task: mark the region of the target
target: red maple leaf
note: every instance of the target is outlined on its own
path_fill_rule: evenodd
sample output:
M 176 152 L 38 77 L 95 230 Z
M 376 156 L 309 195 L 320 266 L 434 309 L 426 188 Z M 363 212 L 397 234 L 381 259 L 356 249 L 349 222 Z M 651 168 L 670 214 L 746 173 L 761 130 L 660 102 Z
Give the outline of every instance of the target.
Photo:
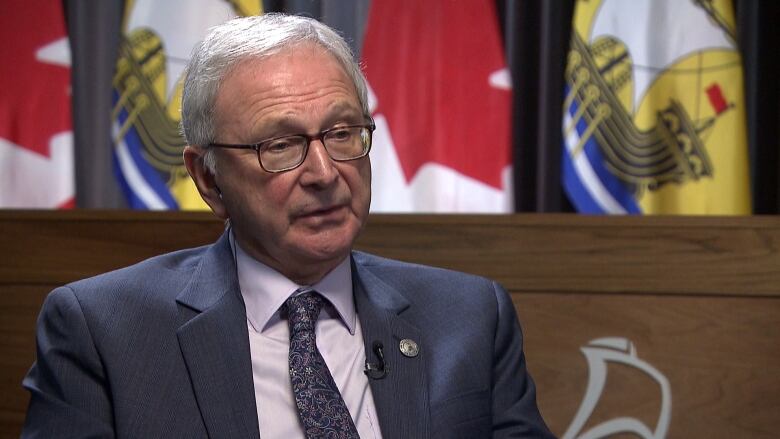
M 510 162 L 510 124 L 511 92 L 491 86 L 488 81 L 491 75 L 505 67 L 497 20 L 492 0 L 476 0 L 453 2 L 398 2 L 374 0 L 372 4 L 362 55 L 366 76 L 377 97 L 378 104 L 375 112 L 385 115 L 407 183 L 425 163 L 439 163 L 498 189 L 502 187 L 501 172 Z
M 71 129 L 71 111 L 68 93 L 70 85 L 70 67 L 36 60 L 36 53 L 42 48 L 66 36 L 60 2 L 37 2 L 26 0 L 1 0 L 0 5 L 0 17 L 4 18 L 0 31 L 0 104 L 0 137 L 43 155 L 49 157 L 49 140 L 54 134 Z

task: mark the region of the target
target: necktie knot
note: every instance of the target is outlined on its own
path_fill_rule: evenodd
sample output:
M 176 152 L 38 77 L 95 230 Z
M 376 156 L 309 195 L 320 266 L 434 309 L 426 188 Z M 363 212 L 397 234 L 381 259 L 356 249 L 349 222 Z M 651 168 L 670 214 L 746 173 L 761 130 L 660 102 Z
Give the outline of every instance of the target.
M 323 299 L 316 291 L 309 289 L 303 293 L 289 297 L 285 303 L 288 317 L 288 322 L 291 333 L 291 337 L 303 332 L 313 332 L 323 304 Z

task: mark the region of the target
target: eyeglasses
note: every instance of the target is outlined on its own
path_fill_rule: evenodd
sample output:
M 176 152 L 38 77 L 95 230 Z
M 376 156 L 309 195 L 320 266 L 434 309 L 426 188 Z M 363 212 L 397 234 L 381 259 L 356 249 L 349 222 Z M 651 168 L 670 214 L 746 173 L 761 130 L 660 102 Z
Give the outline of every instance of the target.
M 256 151 L 260 165 L 266 172 L 277 173 L 292 170 L 304 163 L 311 141 L 318 140 L 322 142 L 331 159 L 340 162 L 354 160 L 364 157 L 370 152 L 372 141 L 372 134 L 375 129 L 375 125 L 372 121 L 365 125 L 358 125 L 338 126 L 325 130 L 314 136 L 302 134 L 282 136 L 269 139 L 253 144 L 230 144 L 210 143 L 210 147 L 241 149 L 252 149 Z

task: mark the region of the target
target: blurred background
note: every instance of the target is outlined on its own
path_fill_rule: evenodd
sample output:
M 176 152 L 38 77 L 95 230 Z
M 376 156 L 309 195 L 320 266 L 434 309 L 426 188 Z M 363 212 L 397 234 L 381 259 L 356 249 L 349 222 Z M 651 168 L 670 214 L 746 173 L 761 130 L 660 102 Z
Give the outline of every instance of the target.
M 337 29 L 348 41 L 364 69 L 370 88 L 371 115 L 377 125 L 372 152 L 374 212 L 568 212 L 630 214 L 777 214 L 780 209 L 780 126 L 778 78 L 778 3 L 771 0 L 451 0 L 424 1 L 360 0 L 126 0 L 35 1 L 5 0 L 0 5 L 2 41 L 0 75 L 0 208 L 79 208 L 204 209 L 183 168 L 179 127 L 180 80 L 192 46 L 214 25 L 232 17 L 280 11 L 314 17 Z

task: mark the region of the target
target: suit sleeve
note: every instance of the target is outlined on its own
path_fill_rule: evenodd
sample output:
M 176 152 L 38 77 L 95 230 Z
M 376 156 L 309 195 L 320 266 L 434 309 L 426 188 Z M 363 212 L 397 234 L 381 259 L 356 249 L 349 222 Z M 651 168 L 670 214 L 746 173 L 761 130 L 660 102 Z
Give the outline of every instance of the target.
M 537 408 L 535 386 L 527 370 L 523 347 L 523 336 L 514 307 L 508 294 L 501 286 L 494 282 L 493 287 L 496 295 L 498 316 L 494 341 L 493 382 L 493 438 L 553 438 Z
M 108 438 L 114 437 L 111 404 L 104 370 L 81 306 L 73 291 L 65 286 L 53 291 L 46 299 L 37 323 L 37 358 L 22 384 L 32 394 L 22 435 L 23 438 L 77 437 Z

